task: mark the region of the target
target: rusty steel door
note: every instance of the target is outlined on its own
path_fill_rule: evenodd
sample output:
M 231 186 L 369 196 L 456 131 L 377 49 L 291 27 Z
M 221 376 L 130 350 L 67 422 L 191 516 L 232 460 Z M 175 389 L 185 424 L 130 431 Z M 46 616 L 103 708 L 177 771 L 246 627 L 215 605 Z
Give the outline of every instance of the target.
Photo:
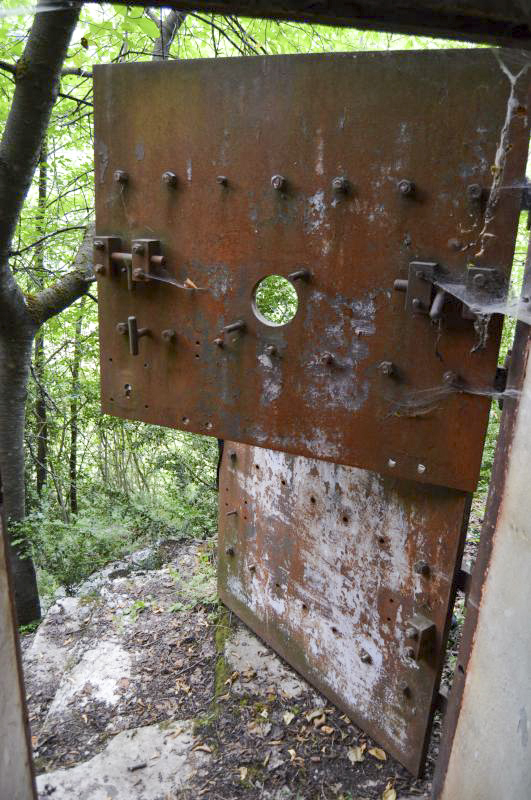
M 502 292 L 511 261 L 522 191 L 511 189 L 524 175 L 528 133 L 525 91 L 507 79 L 511 55 L 485 49 L 294 56 L 119 65 L 95 67 L 96 237 L 94 254 L 99 286 L 102 408 L 105 412 L 463 490 L 476 488 L 490 400 L 466 389 L 493 385 L 502 317 L 493 318 L 486 332 L 452 295 L 476 297 L 491 286 Z M 270 325 L 256 309 L 255 290 L 261 280 L 272 273 L 290 279 L 298 295 L 298 311 L 289 325 Z M 455 287 L 447 295 L 440 285 Z
M 95 68 L 96 234 L 94 252 L 99 291 L 102 408 L 106 412 L 241 442 L 225 448 L 220 495 L 220 592 L 224 601 L 301 672 L 416 774 L 422 766 L 432 717 L 470 498 L 477 483 L 503 317 L 484 314 L 491 299 L 502 309 L 514 245 L 528 143 L 528 81 L 508 52 L 465 50 L 320 55 L 137 64 Z M 256 288 L 268 274 L 286 277 L 297 292 L 298 310 L 289 324 L 273 325 L 259 311 Z

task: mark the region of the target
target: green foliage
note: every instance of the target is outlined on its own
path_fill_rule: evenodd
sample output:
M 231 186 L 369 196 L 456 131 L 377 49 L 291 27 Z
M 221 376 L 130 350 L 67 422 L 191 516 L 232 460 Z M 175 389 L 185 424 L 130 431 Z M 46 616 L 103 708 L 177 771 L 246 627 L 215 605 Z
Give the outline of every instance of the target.
M 255 291 L 255 307 L 266 320 L 275 325 L 284 325 L 294 317 L 298 307 L 298 296 L 293 284 L 283 277 L 278 275 L 269 275 L 261 281 Z

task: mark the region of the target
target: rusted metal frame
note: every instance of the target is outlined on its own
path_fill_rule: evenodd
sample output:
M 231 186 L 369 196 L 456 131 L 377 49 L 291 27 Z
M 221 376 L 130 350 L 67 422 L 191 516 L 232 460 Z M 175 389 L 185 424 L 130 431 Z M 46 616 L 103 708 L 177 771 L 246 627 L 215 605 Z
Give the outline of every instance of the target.
M 347 0 L 329 0 L 325 3 L 311 4 L 306 0 L 204 0 L 200 2 L 188 0 L 151 0 L 149 6 L 171 8 L 182 11 L 238 15 L 298 21 L 373 30 L 491 43 L 498 45 L 521 48 L 531 48 L 531 14 L 524 16 L 522 3 L 508 0 L 461 0 L 457 3 L 442 3 L 437 0 L 407 0 L 398 4 L 393 0 L 364 0 L 354 3 Z M 148 5 L 141 0 L 130 0 L 129 5 Z M 91 3 L 97 0 L 84 0 Z
M 433 782 L 432 799 L 437 800 L 443 789 L 464 693 L 466 670 L 471 653 L 481 607 L 483 590 L 488 573 L 497 522 L 503 501 L 512 441 L 518 413 L 519 398 L 505 398 L 499 434 L 490 482 L 485 515 L 482 527 L 478 552 L 471 576 L 467 604 L 467 612 L 452 685 L 448 700 L 438 757 Z M 518 390 L 522 387 L 531 347 L 531 327 L 519 320 L 516 329 L 508 375 L 509 386 Z M 531 287 L 531 239 L 528 248 L 523 286 Z
M 3 516 L 0 479 L 0 678 L 0 750 L 0 800 L 37 800 L 34 768 L 32 759 L 31 736 L 25 696 L 24 683 L 11 574 L 9 565 L 8 544 Z

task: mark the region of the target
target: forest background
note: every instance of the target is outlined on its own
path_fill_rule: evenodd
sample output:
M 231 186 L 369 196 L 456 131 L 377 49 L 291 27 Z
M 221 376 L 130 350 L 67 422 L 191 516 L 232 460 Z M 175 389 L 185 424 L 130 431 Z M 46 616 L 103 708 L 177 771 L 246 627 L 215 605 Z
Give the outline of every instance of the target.
M 94 283 L 86 294 L 42 326 L 35 337 L 26 404 L 25 449 L 26 519 L 10 526 L 11 533 L 35 561 L 42 604 L 46 609 L 61 586 L 69 593 L 94 570 L 146 544 L 169 538 L 204 539 L 213 552 L 217 526 L 216 472 L 218 449 L 217 440 L 100 414 L 97 309 L 97 289 Z M 92 69 L 95 64 L 146 60 L 256 56 L 290 53 L 466 47 L 463 43 L 291 23 L 103 5 L 83 7 L 63 67 L 61 84 L 30 191 L 21 214 L 9 256 L 11 269 L 20 288 L 29 295 L 42 290 L 70 271 L 85 237 L 91 236 L 94 218 Z M 31 14 L 13 13 L 21 3 L 7 0 L 0 6 L 0 124 L 3 130 L 12 104 L 18 63 L 24 51 L 32 21 Z M 498 406 L 493 402 L 476 505 L 485 501 L 500 417 Z M 294 296 L 273 283 L 262 297 L 263 307 L 279 318 L 290 311 Z M 513 271 L 514 286 L 521 282 L 527 242 L 526 224 L 521 218 Z M 500 364 L 510 346 L 515 327 L 509 319 L 505 323 Z

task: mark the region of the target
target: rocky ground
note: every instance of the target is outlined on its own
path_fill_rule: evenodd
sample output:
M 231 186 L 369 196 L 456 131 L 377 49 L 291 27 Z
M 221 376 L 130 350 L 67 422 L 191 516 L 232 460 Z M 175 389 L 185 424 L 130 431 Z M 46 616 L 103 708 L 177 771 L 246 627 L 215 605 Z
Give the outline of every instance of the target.
M 437 721 L 425 779 L 413 781 L 406 771 L 314 690 L 217 602 L 212 548 L 207 544 L 169 542 L 111 565 L 87 581 L 74 597 L 63 597 L 52 606 L 35 635 L 23 637 L 25 673 L 39 796 L 56 800 L 169 800 L 173 798 L 293 798 L 358 800 L 428 798 L 439 729 Z

